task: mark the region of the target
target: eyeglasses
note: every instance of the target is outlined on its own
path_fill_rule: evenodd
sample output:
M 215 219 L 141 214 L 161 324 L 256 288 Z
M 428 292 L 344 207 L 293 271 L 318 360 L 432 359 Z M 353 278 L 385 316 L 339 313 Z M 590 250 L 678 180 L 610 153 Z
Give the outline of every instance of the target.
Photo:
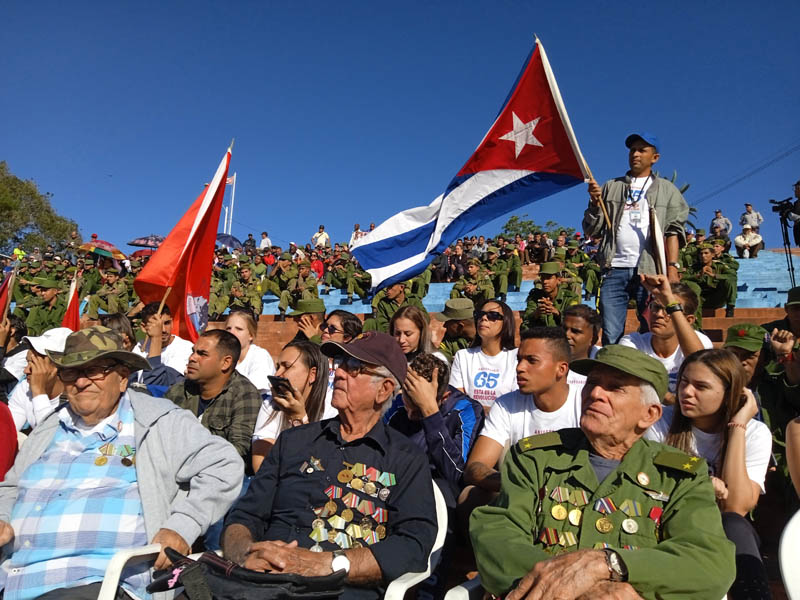
M 321 330 L 330 334 L 331 335 L 333 335 L 337 333 L 344 333 L 344 330 L 338 329 L 335 326 L 331 325 L 325 325 L 321 327 Z
M 657 313 L 661 311 L 665 311 L 666 310 L 664 306 L 659 303 L 655 301 L 651 301 L 648 306 L 651 313 Z
M 356 377 L 361 374 L 374 375 L 379 375 L 379 373 L 373 369 L 372 369 L 362 361 L 352 357 L 348 357 L 339 364 L 339 367 L 346 371 L 351 377 Z
M 481 320 L 481 318 L 485 316 L 490 322 L 495 322 L 503 320 L 504 316 L 502 313 L 494 311 L 474 311 L 474 319 L 476 322 Z
M 72 383 L 82 377 L 94 381 L 98 381 L 103 379 L 118 366 L 116 365 L 96 366 L 90 366 L 82 369 L 78 368 L 69 368 L 59 369 L 57 374 L 60 380 L 64 383 Z

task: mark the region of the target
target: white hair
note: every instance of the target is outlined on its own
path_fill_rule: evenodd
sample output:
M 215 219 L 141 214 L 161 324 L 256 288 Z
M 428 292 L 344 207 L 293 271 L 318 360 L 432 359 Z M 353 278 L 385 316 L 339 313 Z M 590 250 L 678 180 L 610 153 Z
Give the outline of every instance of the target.
M 391 381 L 393 385 L 393 389 L 387 399 L 382 404 L 382 412 L 384 413 L 389 409 L 396 394 L 400 392 L 401 387 L 399 382 L 387 367 L 383 366 L 376 366 L 372 371 L 373 380 L 383 380 L 387 379 Z
M 661 404 L 661 401 L 657 392 L 654 387 L 650 383 L 642 381 L 640 384 L 641 396 L 641 401 L 643 405 L 648 405 Z

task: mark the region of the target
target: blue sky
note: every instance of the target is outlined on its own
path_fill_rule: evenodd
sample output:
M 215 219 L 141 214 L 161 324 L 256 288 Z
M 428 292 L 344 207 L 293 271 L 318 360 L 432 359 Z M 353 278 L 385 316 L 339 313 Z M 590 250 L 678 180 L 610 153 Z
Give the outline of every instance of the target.
M 335 240 L 348 239 L 354 222 L 380 221 L 403 209 L 426 204 L 441 193 L 487 131 L 538 34 L 548 53 L 582 150 L 598 181 L 620 175 L 628 168 L 624 137 L 636 128 L 656 131 L 663 143 L 660 171 L 692 184 L 686 196 L 690 204 L 800 143 L 799 3 L 795 1 L 650 3 L 638 6 L 620 2 L 303 2 L 12 2 L 5 3 L 0 63 L 5 83 L 0 99 L 0 156 L 19 177 L 35 179 L 42 191 L 51 192 L 57 211 L 78 221 L 85 239 L 93 231 L 128 252 L 127 240 L 150 233 L 166 234 L 210 179 L 231 138 L 237 138 L 230 170 L 238 172 L 234 234 L 243 239 L 266 228 L 275 242 L 304 242 L 324 222 Z M 796 152 L 698 206 L 703 228 L 719 206 L 735 222 L 748 200 L 770 220 L 764 230 L 769 247 L 781 243 L 766 200 L 787 198 L 800 174 L 800 152 Z M 578 228 L 588 198 L 582 185 L 522 209 L 539 224 L 552 219 Z M 483 228 L 489 234 L 497 232 L 505 217 Z

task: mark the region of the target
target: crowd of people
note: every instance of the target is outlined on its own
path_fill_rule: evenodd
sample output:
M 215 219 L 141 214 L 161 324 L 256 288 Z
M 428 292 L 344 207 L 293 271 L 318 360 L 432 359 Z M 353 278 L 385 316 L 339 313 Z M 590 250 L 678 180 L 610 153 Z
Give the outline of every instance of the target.
M 446 541 L 432 575 L 416 589 L 419 598 L 437 598 L 473 568 L 488 594 L 512 598 L 770 598 L 769 582 L 760 547 L 764 503 L 797 508 L 800 473 L 800 286 L 789 290 L 784 318 L 770 323 L 735 323 L 718 349 L 702 331 L 701 307 L 735 306 L 736 264 L 721 233 L 686 235 L 686 203 L 675 187 L 649 170 L 658 159 L 658 139 L 642 132 L 627 138 L 630 172 L 601 186 L 591 181 L 583 228 L 587 237 L 463 238 L 416 279 L 391 285 L 371 297 L 369 275 L 320 227 L 308 247 L 284 249 L 249 239 L 240 253 L 216 252 L 211 303 L 218 321 L 192 342 L 176 336 L 168 306 L 140 303 L 129 283 L 142 264 L 119 266 L 77 255 L 28 258 L 18 272 L 14 311 L 0 323 L 0 547 L 0 585 L 6 598 L 95 598 L 112 555 L 123 549 L 155 543 L 163 548 L 154 563 L 133 563 L 122 574 L 117 598 L 139 598 L 182 582 L 164 547 L 187 556 L 193 550 L 218 550 L 231 567 L 311 578 L 339 575 L 346 598 L 378 598 L 389 582 L 406 573 L 424 571 L 438 530 L 434 488 L 442 492 L 448 512 Z M 256 344 L 263 296 L 273 294 L 296 324 L 296 336 L 274 356 Z M 80 330 L 62 327 L 55 308 L 64 301 L 63 285 L 76 275 L 88 305 Z M 328 312 L 319 297 L 333 287 L 372 306 L 365 320 L 343 309 Z M 508 306 L 506 294 L 519 289 L 524 263 L 538 263 L 538 280 L 519 316 Z M 429 315 L 422 302 L 431 281 L 454 282 L 443 311 Z M 668 272 L 658 275 L 649 230 L 653 211 L 662 227 Z M 639 307 L 640 328 L 624 334 L 629 301 Z M 597 295 L 599 311 L 582 302 Z

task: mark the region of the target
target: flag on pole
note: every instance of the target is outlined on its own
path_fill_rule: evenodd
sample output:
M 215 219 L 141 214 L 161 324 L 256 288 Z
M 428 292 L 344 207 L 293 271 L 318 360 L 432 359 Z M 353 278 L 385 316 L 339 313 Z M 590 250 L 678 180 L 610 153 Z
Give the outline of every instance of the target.
M 534 47 L 495 120 L 473 154 L 448 185 L 444 193 L 427 206 L 409 209 L 393 216 L 355 243 L 352 253 L 371 275 L 374 289 L 410 278 L 423 271 L 432 259 L 457 238 L 506 213 L 590 179 L 588 168 L 580 151 L 555 79 L 541 42 L 537 39 Z
M 13 269 L 3 280 L 0 284 L 0 321 L 5 320 L 10 305 L 13 283 L 16 273 L 16 268 Z
M 235 180 L 236 174 L 232 175 L 234 176 L 228 177 L 226 179 L 226 185 L 231 185 L 235 183 Z
M 208 322 L 208 304 L 211 273 L 218 225 L 232 149 L 230 147 L 223 157 L 211 182 L 205 188 L 151 257 L 134 282 L 134 287 L 142 303 L 161 302 L 170 289 L 166 302 L 169 308 L 179 336 L 192 341 L 196 340 Z
M 68 296 L 68 305 L 62 322 L 62 326 L 70 329 L 77 332 L 80 328 L 80 299 L 78 296 L 78 277 L 73 277 L 70 286 Z

